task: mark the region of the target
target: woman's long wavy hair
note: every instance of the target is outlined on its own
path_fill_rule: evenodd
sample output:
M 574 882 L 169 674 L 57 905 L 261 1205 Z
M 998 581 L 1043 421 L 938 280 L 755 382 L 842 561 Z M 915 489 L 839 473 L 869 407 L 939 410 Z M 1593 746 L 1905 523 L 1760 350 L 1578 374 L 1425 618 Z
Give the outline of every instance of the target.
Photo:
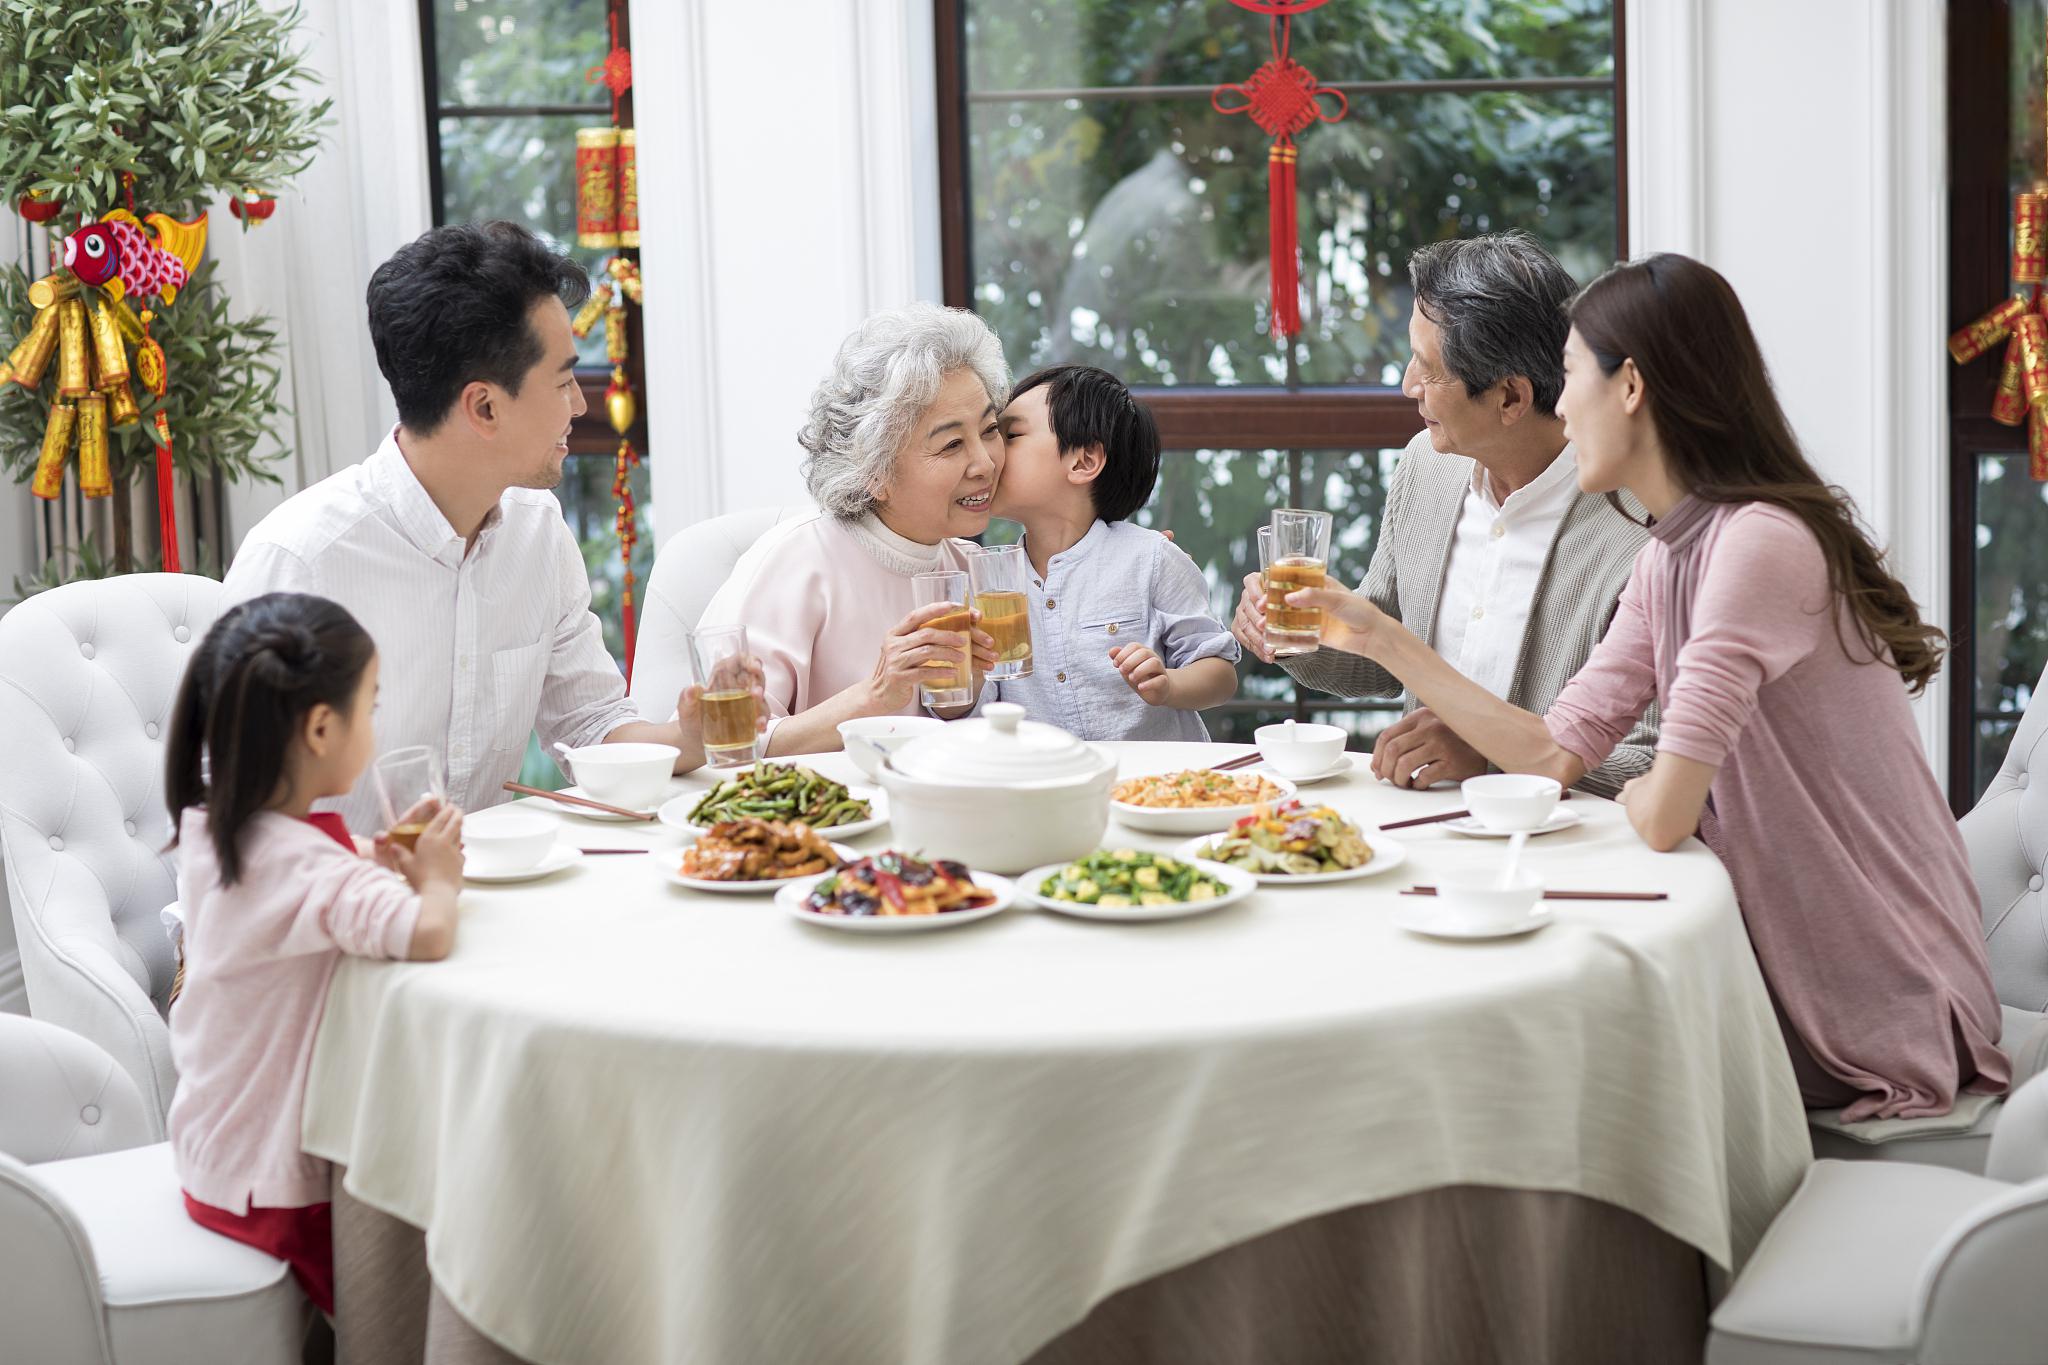
M 1795 514 L 1815 536 L 1825 557 L 1832 589 L 1848 606 L 1871 659 L 1887 661 L 1917 695 L 1939 671 L 1947 641 L 1942 631 L 1922 620 L 1917 606 L 1858 522 L 1852 502 L 1840 488 L 1826 484 L 1802 453 L 1772 387 L 1759 347 L 1735 292 L 1717 271 L 1686 256 L 1664 253 L 1616 266 L 1587 286 L 1568 307 L 1572 324 L 1608 376 L 1632 359 L 1647 385 L 1649 411 L 1676 481 L 1693 495 L 1714 503 L 1762 502 Z

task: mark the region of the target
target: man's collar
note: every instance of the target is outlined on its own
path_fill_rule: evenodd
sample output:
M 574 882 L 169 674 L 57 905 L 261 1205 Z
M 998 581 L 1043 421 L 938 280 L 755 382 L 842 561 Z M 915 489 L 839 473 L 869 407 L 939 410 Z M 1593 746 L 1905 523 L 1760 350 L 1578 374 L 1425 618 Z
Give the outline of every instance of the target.
M 418 478 L 398 444 L 398 430 L 395 426 L 366 463 L 372 480 L 407 540 L 427 556 L 452 567 L 461 564 L 467 548 L 463 537 L 458 534 Z M 502 505 L 493 505 L 478 529 L 479 543 L 502 519 Z

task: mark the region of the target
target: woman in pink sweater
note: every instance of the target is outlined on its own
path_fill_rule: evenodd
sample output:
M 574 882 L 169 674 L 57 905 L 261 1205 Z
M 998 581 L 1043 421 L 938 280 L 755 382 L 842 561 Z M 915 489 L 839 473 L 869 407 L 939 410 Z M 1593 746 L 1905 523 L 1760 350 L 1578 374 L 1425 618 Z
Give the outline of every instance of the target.
M 1844 1119 L 1946 1114 L 1958 1092 L 2002 1094 L 2012 1073 L 1998 1045 L 2002 1018 L 1982 945 L 1977 896 L 1961 837 L 1922 752 L 1907 702 L 1939 669 L 1944 644 L 1856 524 L 1851 503 L 1808 465 L 1777 402 L 1740 302 L 1718 272 L 1682 256 L 1660 255 L 1612 269 L 1573 302 L 1562 413 L 1585 491 L 1629 490 L 1652 514 L 1651 534 L 1602 644 L 1542 718 L 1505 705 L 1468 680 L 1363 597 L 1335 589 L 1296 593 L 1290 600 L 1327 607 L 1324 643 L 1375 658 L 1496 766 L 1573 781 L 1603 761 L 1654 697 L 1664 721 L 1653 769 L 1623 790 L 1630 822 L 1653 848 L 1666 852 L 1696 832 L 1727 865 L 1808 1105 L 1844 1109 Z
M 377 861 L 361 857 L 338 815 L 311 811 L 314 800 L 347 795 L 376 752 L 373 716 L 379 666 L 370 637 L 345 609 L 321 597 L 280 593 L 253 598 L 222 615 L 195 652 L 175 704 L 167 746 L 167 802 L 178 815 L 179 893 L 185 916 L 185 988 L 170 1016 L 171 1049 L 180 1077 L 167 1122 L 189 1216 L 204 1226 L 281 1257 L 322 1312 L 333 1314 L 329 1167 L 299 1150 L 304 1081 L 330 978 L 342 953 L 388 958 L 439 959 L 452 949 L 461 874 L 460 812 L 451 806 L 436 810 L 413 850 L 379 839 Z

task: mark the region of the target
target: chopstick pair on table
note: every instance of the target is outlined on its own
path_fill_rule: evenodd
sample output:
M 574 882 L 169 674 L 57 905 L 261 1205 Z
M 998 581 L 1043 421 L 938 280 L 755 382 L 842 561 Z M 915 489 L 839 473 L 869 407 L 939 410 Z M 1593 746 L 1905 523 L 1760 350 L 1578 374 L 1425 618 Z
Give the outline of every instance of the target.
M 1668 899 L 1668 893 L 1661 893 L 1617 891 L 1577 891 L 1555 890 L 1543 892 L 1543 900 L 1605 901 L 1663 901 Z M 1435 897 L 1439 892 L 1434 885 L 1419 885 L 1403 890 L 1399 894 L 1406 896 Z
M 636 820 L 653 820 L 655 816 L 614 806 L 587 798 L 533 787 L 510 781 L 503 783 L 503 789 L 517 794 L 544 798 L 553 801 L 585 807 Z M 650 853 L 650 848 L 582 848 L 579 852 L 591 856 L 637 854 Z
M 1389 831 L 1451 821 L 1468 817 L 1472 813 L 1468 810 L 1460 809 L 1431 815 L 1380 824 L 1378 828 L 1382 831 Z M 1573 795 L 1572 789 L 1565 789 L 1561 795 L 1560 800 L 1571 800 Z

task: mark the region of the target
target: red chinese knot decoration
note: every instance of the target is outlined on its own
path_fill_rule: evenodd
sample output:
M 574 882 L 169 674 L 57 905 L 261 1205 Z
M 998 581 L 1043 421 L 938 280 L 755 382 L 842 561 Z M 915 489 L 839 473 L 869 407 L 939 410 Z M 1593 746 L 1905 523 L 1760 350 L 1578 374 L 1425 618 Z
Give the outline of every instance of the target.
M 1318 122 L 1335 122 L 1347 115 L 1348 103 L 1341 92 L 1320 85 L 1315 76 L 1289 56 L 1292 18 L 1328 2 L 1324 0 L 1231 0 L 1242 9 L 1268 16 L 1273 56 L 1241 84 L 1220 85 L 1212 93 L 1212 107 L 1222 114 L 1244 114 L 1273 140 L 1268 164 L 1271 298 L 1270 334 L 1281 340 L 1300 332 L 1296 167 L 1299 155 L 1293 137 Z M 1335 101 L 1334 112 L 1326 112 L 1321 101 L 1327 96 Z M 1226 105 L 1227 95 L 1243 99 Z

